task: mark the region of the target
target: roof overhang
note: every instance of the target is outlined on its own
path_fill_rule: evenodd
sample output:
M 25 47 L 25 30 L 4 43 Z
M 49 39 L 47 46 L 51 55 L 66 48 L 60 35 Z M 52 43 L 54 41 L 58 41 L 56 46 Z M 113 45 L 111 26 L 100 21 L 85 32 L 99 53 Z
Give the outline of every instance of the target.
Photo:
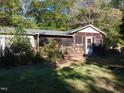
M 90 27 L 100 33 L 104 35 L 108 35 L 107 34 L 96 27 L 90 24 L 88 25 L 87 25 L 83 27 L 78 28 L 67 32 L 68 34 L 72 34 L 84 29 L 88 28 L 89 27 Z
M 72 34 L 75 33 L 84 29 L 88 28 L 89 27 L 100 33 L 104 35 L 108 35 L 107 34 L 96 27 L 90 24 L 73 30 L 67 31 L 61 31 L 47 30 L 33 29 L 25 29 L 26 32 L 25 35 L 37 35 L 37 34 L 41 36 L 45 36 L 56 37 L 72 37 L 71 33 Z M 15 28 L 13 27 L 0 27 L 0 34 L 12 35 L 15 30 Z
M 57 37 L 68 38 L 72 38 L 74 36 L 72 35 L 52 35 L 46 34 L 42 34 L 36 33 L 38 34 L 34 34 L 32 35 L 36 36 L 49 37 Z

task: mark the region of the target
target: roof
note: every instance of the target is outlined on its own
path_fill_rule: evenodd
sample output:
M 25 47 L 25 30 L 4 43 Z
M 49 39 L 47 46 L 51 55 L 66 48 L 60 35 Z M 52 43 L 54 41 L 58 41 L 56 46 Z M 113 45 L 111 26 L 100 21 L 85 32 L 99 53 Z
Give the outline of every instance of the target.
M 26 29 L 26 32 L 29 34 L 36 35 L 34 34 L 45 35 L 66 35 L 66 32 L 65 31 L 61 31 L 51 30 L 42 30 L 30 29 Z
M 61 31 L 51 30 L 47 30 L 33 29 L 25 29 L 27 35 L 34 35 L 38 34 L 39 35 L 49 35 L 53 36 L 51 35 L 58 36 L 70 36 L 72 35 L 67 35 L 65 31 Z M 15 32 L 15 28 L 13 27 L 0 27 L 0 34 L 13 34 Z
M 71 34 L 72 34 L 79 31 L 83 29 L 85 29 L 89 27 L 90 27 L 103 34 L 106 35 L 106 33 L 105 33 L 99 29 L 92 25 L 86 25 L 86 26 L 75 29 L 68 31 L 61 31 L 51 30 L 47 30 L 33 29 L 25 29 L 27 35 L 34 35 L 38 34 L 39 35 L 44 35 L 57 36 L 71 36 Z M 15 28 L 13 27 L 0 27 L 0 34 L 11 34 L 15 32 Z
M 96 27 L 90 24 L 88 25 L 86 25 L 86 26 L 75 29 L 72 30 L 67 33 L 70 34 L 71 34 L 79 31 L 87 28 L 90 27 L 99 32 L 105 35 L 107 34 Z
M 13 27 L 0 27 L 0 34 L 10 34 L 14 32 L 15 30 L 15 28 Z

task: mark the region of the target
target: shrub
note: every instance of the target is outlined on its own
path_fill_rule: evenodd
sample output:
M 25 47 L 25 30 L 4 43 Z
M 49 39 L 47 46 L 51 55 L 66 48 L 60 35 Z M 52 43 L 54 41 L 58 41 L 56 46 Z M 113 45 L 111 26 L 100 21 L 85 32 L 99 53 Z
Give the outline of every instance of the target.
M 23 28 L 19 27 L 17 28 L 16 29 L 16 33 L 15 31 L 14 36 L 11 40 L 11 42 L 10 47 L 6 47 L 3 52 L 0 58 L 0 64 L 2 67 L 15 66 L 21 65 L 24 64 L 31 64 L 33 59 L 33 54 L 30 43 L 28 37 L 24 36 L 21 36 L 25 34 L 25 30 L 24 32 Z
M 6 47 L 3 52 L 4 52 L 4 54 L 0 56 L 0 67 L 9 67 L 14 66 L 15 60 L 15 58 L 13 54 L 10 50 L 11 49 Z
M 101 45 L 96 46 L 94 43 L 93 48 L 94 53 L 100 56 L 104 56 L 107 55 L 107 51 L 105 47 Z
M 31 45 L 29 41 L 29 38 L 25 36 L 21 36 L 25 34 L 25 31 L 22 29 L 24 28 L 18 27 L 16 30 L 15 34 L 11 41 L 12 43 L 10 47 L 11 52 L 12 52 L 15 57 L 17 62 L 19 63 L 16 63 L 20 65 L 21 64 L 26 64 L 31 63 L 33 55 L 31 48 Z
M 35 53 L 37 54 L 34 54 L 33 60 L 33 64 L 40 63 L 44 63 L 48 61 L 46 60 L 41 56 L 39 52 Z
M 51 62 L 55 62 L 57 59 L 61 59 L 65 57 L 64 56 L 62 52 L 63 51 L 60 51 L 58 44 L 58 42 L 56 40 L 52 39 L 48 39 L 48 43 L 44 45 L 44 46 L 40 48 L 40 54 L 43 56 L 47 56 L 48 60 L 53 61 Z
M 58 50 L 54 50 L 56 51 L 49 51 L 48 54 L 48 59 L 53 62 L 54 62 L 58 59 L 63 59 L 64 58 L 64 54 L 60 51 Z

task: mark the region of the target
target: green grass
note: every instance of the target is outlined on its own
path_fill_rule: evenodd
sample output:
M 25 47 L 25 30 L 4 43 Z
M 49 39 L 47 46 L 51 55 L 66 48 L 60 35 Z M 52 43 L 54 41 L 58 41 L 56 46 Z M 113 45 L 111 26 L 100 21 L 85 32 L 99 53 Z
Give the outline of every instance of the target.
M 67 71 L 63 71 L 63 69 L 60 73 L 59 71 L 60 74 L 66 82 L 68 85 L 68 87 L 71 92 L 72 93 L 124 93 L 124 75 L 123 73 L 124 69 L 120 69 L 120 67 L 117 71 L 117 69 L 113 71 L 112 71 L 109 69 L 102 67 L 96 66 L 98 65 L 94 65 L 90 64 L 92 65 L 86 65 L 73 67 L 75 68 Z
M 69 67 L 64 68 L 60 70 L 56 70 L 54 69 L 50 66 L 42 64 L 38 64 L 36 65 L 28 66 L 24 66 L 16 68 L 14 68 L 6 70 L 0 70 L 0 89 L 0 93 L 124 93 L 124 66 L 111 68 L 107 65 L 103 65 L 91 64 L 80 64 Z M 7 90 L 2 90 L 1 88 L 7 88 Z
M 123 65 L 124 67 L 124 56 L 122 55 L 108 55 L 110 56 L 102 57 L 97 57 L 99 56 L 95 57 L 97 56 L 93 57 L 90 57 L 86 60 L 90 63 L 95 63 L 103 65 L 109 65 L 107 64 L 111 65 L 115 65 L 118 66 L 116 65 L 121 66 Z
M 66 93 L 64 92 L 67 91 L 63 84 L 63 82 L 59 81 L 58 77 L 57 79 L 57 75 L 56 72 L 49 66 L 45 66 L 47 65 L 39 64 L 41 65 L 30 66 L 26 67 L 28 66 L 13 69 L 9 70 L 4 70 L 0 71 L 0 87 L 6 87 L 9 89 L 6 91 L 2 91 L 2 93 L 4 92 L 7 93 L 59 93 L 60 90 L 62 93 Z

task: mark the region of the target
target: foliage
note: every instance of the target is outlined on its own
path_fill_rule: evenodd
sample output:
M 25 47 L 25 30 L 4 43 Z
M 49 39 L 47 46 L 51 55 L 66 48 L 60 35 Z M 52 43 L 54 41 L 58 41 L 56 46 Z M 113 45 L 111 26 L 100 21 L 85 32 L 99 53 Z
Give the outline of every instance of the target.
M 36 0 L 38 1 L 30 0 L 29 0 L 25 2 L 25 0 L 1 0 L 0 3 L 0 16 L 1 14 L 0 21 L 0 25 L 9 26 L 14 26 L 18 24 L 20 24 L 24 26 L 22 27 L 29 28 L 39 28 L 46 29 L 63 30 L 67 30 L 68 28 L 68 20 L 67 15 L 69 14 L 69 10 L 70 8 L 73 4 L 75 0 L 66 1 L 60 0 L 55 0 L 51 1 L 47 0 L 43 1 Z
M 6 47 L 3 51 L 3 55 L 1 56 L 0 61 L 1 62 L 0 65 L 3 67 L 16 66 L 24 64 L 31 64 L 33 59 L 33 55 L 31 47 L 29 40 L 27 36 L 23 36 L 25 35 L 25 32 L 23 28 L 21 27 L 17 27 L 16 29 L 16 33 L 15 31 L 14 35 L 11 40 L 10 47 Z
M 5 68 L 8 68 L 15 65 L 15 58 L 13 53 L 11 53 L 10 49 L 6 47 L 4 50 L 4 55 L 3 53 L 0 57 L 0 67 L 3 68 L 1 67 Z M 2 52 L 3 52 L 3 51 L 2 50 Z
M 42 55 L 38 52 L 34 54 L 33 58 L 32 62 L 33 60 L 33 64 L 41 63 L 45 63 L 49 61 L 44 58 L 43 59 Z
M 42 48 L 41 46 L 40 52 L 42 56 L 47 56 L 48 60 L 53 61 L 53 62 L 57 60 L 58 59 L 62 59 L 64 57 L 62 51 L 60 51 L 58 42 L 56 40 L 52 39 L 48 39 L 47 45 L 46 43 Z
M 112 7 L 117 8 L 115 9 L 120 9 L 121 10 L 123 14 L 122 23 L 120 26 L 120 30 L 122 37 L 121 35 L 121 40 L 124 40 L 123 36 L 124 38 L 124 0 L 111 0 L 111 3 L 110 3 Z M 124 45 L 123 42 L 122 45 Z
M 14 26 L 21 26 L 25 28 L 38 28 L 38 27 L 35 21 L 31 20 L 28 20 L 23 17 L 19 15 L 12 15 L 10 19 L 10 24 Z
M 68 22 L 65 12 L 67 13 L 67 11 L 64 12 L 64 14 L 61 12 L 69 8 L 69 4 L 70 6 L 69 2 L 63 1 L 64 0 L 59 1 L 61 0 L 58 1 L 60 3 L 56 3 L 57 1 L 57 0 L 53 0 L 51 3 L 49 0 L 47 0 L 43 2 L 38 1 L 40 2 L 37 2 L 35 1 L 31 3 L 31 11 L 28 13 L 35 18 L 37 22 L 39 27 L 43 29 L 48 29 L 57 30 L 55 29 L 60 30 L 67 30 L 68 26 Z M 70 0 L 72 1 L 74 0 Z
M 29 40 L 30 39 L 26 36 L 22 36 L 20 35 L 25 35 L 25 32 L 23 28 L 19 27 L 16 29 L 15 35 L 12 39 L 12 43 L 10 48 L 12 53 L 15 55 L 13 56 L 17 56 L 18 61 L 23 63 L 24 61 L 24 63 L 30 61 L 32 58 L 33 54 L 32 53 L 31 46 Z
M 118 8 L 123 8 L 124 6 L 124 0 L 111 0 L 111 3 L 109 3 L 113 6 L 112 7 L 116 8 L 120 9 Z
M 35 21 L 29 20 L 26 19 L 24 15 L 21 14 L 21 5 L 20 0 L 1 0 L 0 3 L 0 17 L 1 15 L 0 20 L 0 25 L 5 26 L 16 26 L 21 25 L 26 28 L 38 28 L 38 27 Z
M 99 56 L 107 56 L 108 55 L 108 51 L 106 50 L 105 46 L 100 45 L 96 46 L 94 43 L 93 48 L 93 50 L 94 54 L 95 54 Z
M 75 16 L 72 19 L 73 24 L 76 25 L 78 24 L 78 26 L 89 24 L 92 24 L 99 28 L 107 34 L 105 37 L 105 39 L 106 37 L 105 42 L 106 46 L 111 47 L 109 46 L 114 46 L 114 45 L 118 43 L 116 42 L 120 42 L 120 36 L 121 38 L 120 31 L 119 26 L 120 26 L 122 19 L 122 12 L 118 9 L 112 8 L 108 6 L 105 2 L 106 1 L 95 0 L 92 4 L 85 6 L 81 9 L 80 8 L 80 12 Z M 106 43 L 107 42 L 109 41 L 109 43 Z

